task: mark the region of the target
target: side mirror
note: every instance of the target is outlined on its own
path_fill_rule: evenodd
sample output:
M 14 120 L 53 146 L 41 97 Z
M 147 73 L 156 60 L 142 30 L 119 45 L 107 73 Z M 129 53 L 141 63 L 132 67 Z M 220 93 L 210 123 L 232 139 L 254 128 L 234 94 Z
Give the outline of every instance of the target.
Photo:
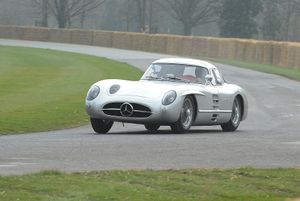
M 222 83 L 221 79 L 219 78 L 216 79 L 217 84 L 221 85 Z
M 212 76 L 208 74 L 208 75 L 205 76 L 205 79 L 206 83 L 205 84 L 207 85 L 211 83 L 213 79 L 213 77 Z

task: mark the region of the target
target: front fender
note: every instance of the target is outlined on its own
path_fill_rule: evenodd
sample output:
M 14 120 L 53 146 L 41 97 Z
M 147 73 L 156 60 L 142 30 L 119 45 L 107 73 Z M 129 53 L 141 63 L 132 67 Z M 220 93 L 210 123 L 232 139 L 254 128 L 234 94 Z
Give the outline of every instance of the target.
M 193 90 L 188 90 L 190 91 L 185 91 L 185 92 L 181 94 L 181 96 L 194 95 L 206 96 L 205 95 L 205 94 L 201 92 Z

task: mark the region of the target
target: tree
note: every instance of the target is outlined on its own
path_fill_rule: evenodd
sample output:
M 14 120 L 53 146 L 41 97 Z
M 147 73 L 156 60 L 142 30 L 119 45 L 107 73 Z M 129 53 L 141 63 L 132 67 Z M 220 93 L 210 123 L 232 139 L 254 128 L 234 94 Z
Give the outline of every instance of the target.
M 71 26 L 72 17 L 73 18 L 77 16 L 80 16 L 81 22 L 81 27 L 83 27 L 83 24 L 85 17 L 86 12 L 90 11 L 98 7 L 106 1 L 104 0 L 53 0 L 50 4 L 50 8 L 55 17 L 57 21 L 59 29 L 60 28 L 66 28 L 67 26 Z
M 191 35 L 192 33 L 192 29 L 195 27 L 200 25 L 209 23 L 214 22 L 218 19 L 218 9 L 220 8 L 220 4 L 218 0 L 166 0 L 167 3 L 171 9 L 171 16 L 175 19 L 182 23 L 183 27 L 183 31 L 184 35 Z
M 154 10 L 153 8 L 154 0 L 132 0 L 135 5 L 136 11 L 138 24 L 138 28 L 140 32 L 148 32 L 152 33 L 153 14 Z
M 264 7 L 263 24 L 261 28 L 263 34 L 263 38 L 268 40 L 277 39 L 280 32 L 282 22 L 282 18 L 280 14 L 279 7 L 279 0 L 265 0 L 264 3 Z
M 263 10 L 263 8 L 261 0 L 248 0 L 244 1 L 240 0 L 223 0 L 223 9 L 222 9 L 219 23 L 220 29 L 220 35 L 224 37 L 232 37 L 247 38 L 251 38 L 253 35 L 258 33 L 257 24 L 254 18 Z
M 141 32 L 145 32 L 146 26 L 146 11 L 147 3 L 146 5 L 147 1 L 145 0 L 134 0 L 135 3 L 137 7 L 137 11 L 139 24 L 139 29 Z
M 41 16 L 41 20 L 37 23 L 38 25 L 44 27 L 48 27 L 48 23 L 49 9 L 49 0 L 32 0 L 33 4 L 37 7 Z
M 291 39 L 293 34 L 291 33 L 293 28 L 296 26 L 300 27 L 299 20 L 295 22 L 294 26 L 292 25 L 293 21 L 297 20 L 297 14 L 299 17 L 300 13 L 300 0 L 288 0 L 286 1 L 281 2 L 281 6 L 283 9 L 283 15 L 282 13 L 283 23 L 282 29 L 283 39 L 285 40 L 289 40 Z
M 123 9 L 120 9 L 124 20 L 126 24 L 126 29 L 127 31 L 132 30 L 142 32 L 146 32 L 151 33 L 155 32 L 153 25 L 154 23 L 154 13 L 158 13 L 158 9 L 156 6 L 158 1 L 154 0 L 126 0 L 123 4 Z M 134 25 L 134 29 L 130 29 L 130 27 L 133 27 Z

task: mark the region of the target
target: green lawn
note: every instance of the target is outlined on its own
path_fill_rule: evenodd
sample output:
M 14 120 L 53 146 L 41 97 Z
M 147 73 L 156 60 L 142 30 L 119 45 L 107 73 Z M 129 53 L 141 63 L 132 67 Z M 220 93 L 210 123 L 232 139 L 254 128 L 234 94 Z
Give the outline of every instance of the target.
M 88 118 L 85 112 L 85 108 L 84 103 L 86 94 L 90 86 L 96 81 L 109 78 L 116 78 L 133 80 L 137 80 L 142 75 L 140 71 L 126 64 L 102 58 L 72 53 L 49 50 L 17 47 L 0 46 L 0 134 L 21 133 L 51 130 L 82 125 L 87 123 Z
M 0 177 L 0 200 L 3 201 L 33 201 L 37 200 L 42 201 L 90 201 L 115 200 L 146 201 L 150 200 L 161 201 L 203 201 L 244 201 L 248 200 L 259 201 L 283 201 L 288 198 L 300 198 L 300 169 L 262 169 L 243 168 L 237 169 L 220 170 L 218 169 L 208 170 L 204 169 L 198 170 L 141 171 L 110 171 L 87 173 L 80 173 L 66 174 L 58 172 L 45 172 L 22 176 Z

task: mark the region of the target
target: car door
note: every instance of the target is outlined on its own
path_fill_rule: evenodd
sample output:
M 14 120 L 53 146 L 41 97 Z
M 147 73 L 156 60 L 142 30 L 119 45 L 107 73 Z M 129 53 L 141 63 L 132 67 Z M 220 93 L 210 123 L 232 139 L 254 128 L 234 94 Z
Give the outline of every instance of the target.
M 211 76 L 212 80 L 210 81 L 205 81 L 207 82 L 203 84 L 200 86 L 199 84 L 199 91 L 205 95 L 203 96 L 198 96 L 197 100 L 198 104 L 198 114 L 195 122 L 199 125 L 212 125 L 217 123 L 217 119 L 218 115 L 216 111 L 219 107 L 219 102 L 218 89 L 215 84 L 215 79 L 212 74 L 212 72 L 207 71 L 207 74 Z
M 215 100 L 217 103 L 215 109 L 217 114 L 217 118 L 216 121 L 220 123 L 227 122 L 231 115 L 232 109 L 232 104 L 230 100 L 232 100 L 230 98 L 232 95 L 230 90 L 228 90 L 228 87 L 224 80 L 224 79 L 221 74 L 216 67 L 213 70 L 212 68 L 212 73 L 214 81 L 214 83 L 213 83 L 215 87 L 217 92 L 216 93 Z

